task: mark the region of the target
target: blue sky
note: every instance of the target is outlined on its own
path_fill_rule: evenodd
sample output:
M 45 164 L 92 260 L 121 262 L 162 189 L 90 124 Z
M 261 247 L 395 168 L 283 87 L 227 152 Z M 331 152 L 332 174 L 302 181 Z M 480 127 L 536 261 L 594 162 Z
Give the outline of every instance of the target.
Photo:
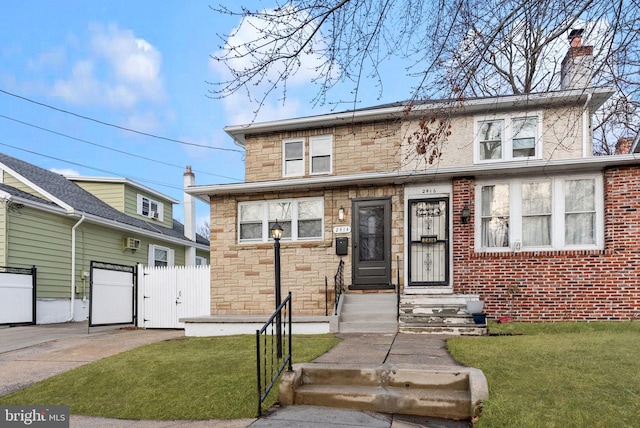
M 223 126 L 244 123 L 252 118 L 252 108 L 241 94 L 221 101 L 207 98 L 207 81 L 216 80 L 220 69 L 210 62 L 209 55 L 215 51 L 220 42 L 216 34 L 226 34 L 239 25 L 238 19 L 217 14 L 208 7 L 216 1 L 191 0 L 187 1 L 110 0 L 106 1 L 67 0 L 53 1 L 3 0 L 0 18 L 0 91 L 0 143 L 0 151 L 47 169 L 89 176 L 127 177 L 182 201 L 182 175 L 186 165 L 191 165 L 196 175 L 196 184 L 217 184 L 244 181 L 244 154 L 223 131 Z M 303 71 L 290 86 L 286 104 L 282 106 L 275 96 L 259 114 L 258 121 L 326 113 L 330 107 L 312 108 L 313 86 Z M 202 146 L 187 145 L 153 138 L 103 125 L 77 116 L 83 116 L 124 127 Z M 365 106 L 404 98 L 408 93 L 400 95 L 387 90 L 387 100 L 376 99 L 374 90 L 365 89 L 361 94 Z M 201 202 L 196 209 L 199 223 L 208 217 L 208 207 Z M 270 1 L 242 3 L 247 6 L 270 7 Z M 59 109 L 58 111 L 6 93 L 17 95 Z M 182 208 L 177 206 L 174 217 L 182 220 Z M 126 153 L 164 162 L 160 163 L 131 156 Z

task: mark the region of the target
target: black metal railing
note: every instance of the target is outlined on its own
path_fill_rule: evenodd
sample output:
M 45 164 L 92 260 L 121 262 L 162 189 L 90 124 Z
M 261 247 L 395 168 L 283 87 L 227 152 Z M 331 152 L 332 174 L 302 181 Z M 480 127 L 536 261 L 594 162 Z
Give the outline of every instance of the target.
M 400 263 L 399 256 L 397 256 L 396 259 L 396 264 L 397 278 L 396 282 L 397 304 L 397 320 L 399 320 L 400 314 L 400 303 L 401 297 L 400 276 Z
M 341 258 L 336 274 L 334 276 L 334 295 L 335 299 L 334 304 L 334 315 L 337 315 L 338 306 L 342 293 L 344 289 L 344 262 Z
M 262 413 L 262 405 L 286 366 L 288 371 L 292 370 L 291 346 L 292 342 L 291 291 L 282 302 L 261 329 L 256 331 L 257 371 L 258 413 L 259 418 Z

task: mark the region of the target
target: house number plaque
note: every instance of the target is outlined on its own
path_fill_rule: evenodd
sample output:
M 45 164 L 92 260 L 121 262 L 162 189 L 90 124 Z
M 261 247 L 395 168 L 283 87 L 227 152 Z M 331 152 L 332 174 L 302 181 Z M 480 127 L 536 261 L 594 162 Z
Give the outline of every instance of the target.
M 351 227 L 349 226 L 337 226 L 333 228 L 334 235 L 335 234 L 346 233 L 350 233 L 351 231 Z

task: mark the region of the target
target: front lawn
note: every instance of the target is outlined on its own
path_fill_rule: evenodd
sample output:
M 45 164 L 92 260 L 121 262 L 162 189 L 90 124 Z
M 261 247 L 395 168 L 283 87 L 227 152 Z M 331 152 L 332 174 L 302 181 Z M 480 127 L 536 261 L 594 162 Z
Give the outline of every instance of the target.
M 248 418 L 256 417 L 257 411 L 256 356 L 254 335 L 201 338 L 188 338 L 151 344 L 109 357 L 56 376 L 0 398 L 0 404 L 9 405 L 43 404 L 48 405 L 69 405 L 71 414 L 77 414 L 127 419 L 193 420 Z M 293 363 L 307 362 L 325 353 L 340 341 L 332 335 L 294 335 L 292 342 Z M 277 394 L 275 387 L 263 407 L 267 408 L 275 402 Z
M 472 338 L 455 338 L 448 341 L 449 351 L 458 362 L 483 370 L 489 383 L 490 399 L 486 402 L 477 427 L 582 427 L 625 427 L 640 426 L 640 322 L 595 322 L 591 323 L 490 324 L 490 333 L 501 335 Z

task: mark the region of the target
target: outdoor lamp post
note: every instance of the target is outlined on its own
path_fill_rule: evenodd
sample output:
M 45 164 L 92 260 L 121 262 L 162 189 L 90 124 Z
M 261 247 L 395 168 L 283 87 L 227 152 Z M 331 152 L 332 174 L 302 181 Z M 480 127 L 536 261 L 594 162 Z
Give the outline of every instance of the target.
M 277 313 L 276 314 L 276 326 L 277 330 L 276 334 L 277 350 L 277 357 L 282 358 L 282 343 L 281 320 L 281 315 L 278 309 L 281 303 L 281 274 L 280 251 L 280 240 L 284 231 L 277 221 L 271 226 L 271 233 L 274 240 L 274 252 L 275 274 L 275 305 Z

